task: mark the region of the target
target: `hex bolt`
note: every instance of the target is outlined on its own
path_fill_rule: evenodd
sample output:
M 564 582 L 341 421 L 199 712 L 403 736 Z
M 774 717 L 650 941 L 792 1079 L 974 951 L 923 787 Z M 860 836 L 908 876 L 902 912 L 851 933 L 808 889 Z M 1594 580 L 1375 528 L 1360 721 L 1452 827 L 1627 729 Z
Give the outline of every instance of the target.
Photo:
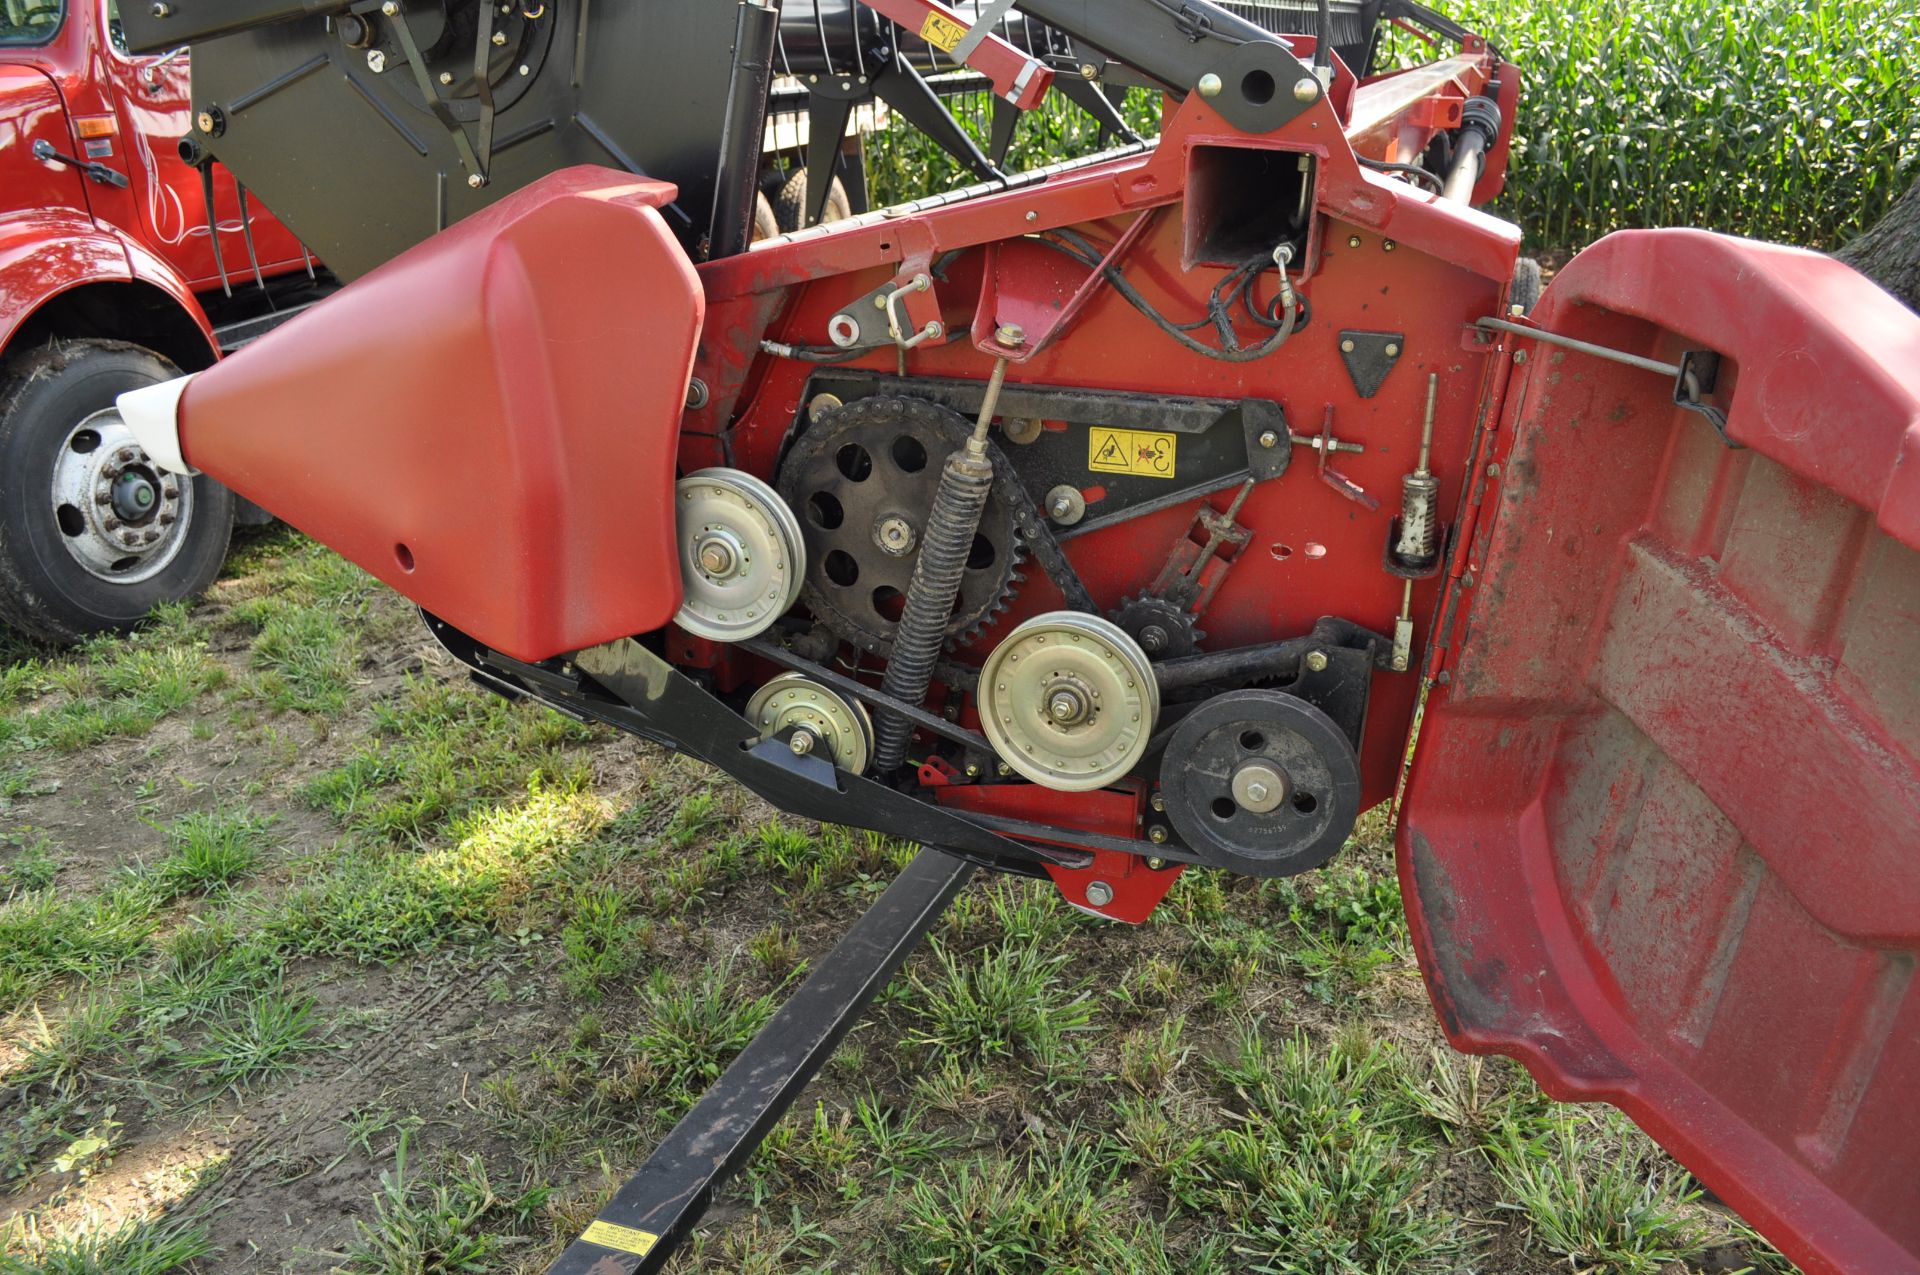
M 978 763 L 970 762 L 964 766 L 964 774 L 969 778 L 978 778 L 982 772 L 980 765 Z
M 1206 98 L 1216 97 L 1222 91 L 1223 83 L 1221 79 L 1217 74 L 1209 72 L 1200 77 L 1196 86 L 1199 93 Z
M 507 35 L 503 32 L 497 31 L 492 34 L 491 39 L 492 44 L 497 47 L 504 47 L 507 42 Z
M 1296 101 L 1304 103 L 1311 103 L 1319 98 L 1321 91 L 1321 86 L 1316 78 L 1310 76 L 1298 78 L 1293 87 L 1293 95 Z
M 1080 75 L 1083 79 L 1091 81 L 1097 79 L 1099 74 L 1098 68 L 1095 64 L 1089 63 L 1083 63 L 1079 68 Z
M 477 189 L 484 185 L 485 178 L 480 173 L 470 173 L 467 178 L 467 185 L 471 188 Z
M 1163 794 L 1156 792 L 1150 797 L 1149 804 L 1152 810 L 1156 812 L 1164 812 L 1165 808 L 1165 800 Z
M 381 7 L 381 11 L 385 16 L 392 17 L 396 15 L 399 11 L 399 6 L 396 0 L 385 0 Z
M 1037 222 L 1038 218 L 1038 214 L 1036 210 L 1028 210 L 1025 214 L 1025 220 L 1030 223 Z
M 518 74 L 523 77 L 530 75 L 530 66 L 526 64 L 521 64 L 518 69 Z
M 151 16 L 157 19 L 164 19 L 170 16 L 172 12 L 171 5 L 163 2 L 156 2 L 151 5 L 150 10 Z
M 1356 249 L 1362 247 L 1362 239 L 1358 234 L 1350 235 L 1347 242 L 1350 248 Z
M 438 77 L 438 82 L 444 86 L 452 84 L 454 80 L 452 73 L 448 71 L 442 71 Z
M 1328 656 L 1322 651 L 1316 650 L 1308 653 L 1305 659 L 1306 668 L 1313 672 L 1323 672 L 1328 666 Z
M 804 728 L 794 730 L 788 745 L 795 756 L 806 756 L 812 752 L 816 744 L 816 737 L 813 732 Z
M 1393 252 L 1397 245 L 1392 239 L 1385 239 L 1382 244 L 1383 251 L 1389 252 Z
M 1280 441 L 1280 437 L 1276 431 L 1266 430 L 1259 435 L 1257 441 L 1262 448 L 1271 449 L 1277 446 Z
M 1164 629 L 1157 625 L 1146 625 L 1139 635 L 1140 646 L 1149 654 L 1158 654 L 1167 647 L 1168 636 Z
M 1001 777 L 1007 777 L 1013 774 L 1012 768 L 1007 762 L 1001 762 L 996 765 L 996 774 Z
M 1106 881 L 1096 880 L 1089 883 L 1086 889 L 1086 899 L 1089 905 L 1096 907 L 1106 907 L 1111 903 L 1114 897 L 1113 888 Z
M 1388 343 L 1384 348 L 1384 354 L 1389 357 L 1397 357 L 1400 352 L 1400 346 L 1396 343 Z
M 1148 829 L 1148 840 L 1155 844 L 1163 844 L 1168 840 L 1169 834 L 1165 826 L 1156 824 Z
M 1004 348 L 1016 348 L 1024 343 L 1025 337 L 1024 330 L 1020 325 L 1011 323 L 1002 323 L 995 329 L 995 341 Z
M 1343 339 L 1340 343 L 1340 348 L 1343 353 L 1352 353 L 1356 349 L 1355 342 L 1351 339 Z
M 1168 860 L 1159 856 L 1150 856 L 1145 861 L 1149 869 L 1156 871 L 1161 871 L 1168 867 Z
M 367 64 L 370 70 L 377 74 L 383 73 L 386 67 L 386 55 L 380 48 L 368 49 L 366 56 Z

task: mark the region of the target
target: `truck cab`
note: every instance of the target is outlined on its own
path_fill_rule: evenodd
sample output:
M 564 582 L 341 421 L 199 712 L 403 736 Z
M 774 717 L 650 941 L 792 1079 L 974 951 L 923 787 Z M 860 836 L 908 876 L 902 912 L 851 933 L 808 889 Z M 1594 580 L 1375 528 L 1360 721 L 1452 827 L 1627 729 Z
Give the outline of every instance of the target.
M 184 48 L 143 55 L 127 52 L 115 0 L 0 0 L 0 620 L 42 641 L 64 642 L 133 623 L 158 603 L 190 596 L 209 585 L 221 567 L 239 501 L 210 478 L 163 471 L 132 440 L 113 407 L 117 393 L 199 369 L 323 295 L 331 282 L 295 236 L 212 162 L 179 141 L 190 130 L 189 57 Z

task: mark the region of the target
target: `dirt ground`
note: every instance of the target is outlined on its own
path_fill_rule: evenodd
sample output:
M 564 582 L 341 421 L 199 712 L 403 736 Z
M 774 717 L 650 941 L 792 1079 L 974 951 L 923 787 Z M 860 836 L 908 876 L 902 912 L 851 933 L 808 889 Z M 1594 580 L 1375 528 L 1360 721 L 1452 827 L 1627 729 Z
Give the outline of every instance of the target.
M 509 706 L 467 685 L 399 598 L 289 532 L 252 533 L 207 601 L 160 615 L 138 635 L 59 656 L 12 648 L 0 678 L 0 1272 L 540 1271 L 914 851 L 911 846 L 785 818 L 696 764 L 541 710 Z M 1332 866 L 1301 880 L 1261 883 L 1190 872 L 1148 926 L 1116 927 L 1078 915 L 1035 882 L 977 879 L 719 1205 L 676 1271 L 1508 1272 L 1787 1269 L 1623 1119 L 1546 1102 L 1517 1068 L 1446 1051 L 1412 963 L 1381 817 Z

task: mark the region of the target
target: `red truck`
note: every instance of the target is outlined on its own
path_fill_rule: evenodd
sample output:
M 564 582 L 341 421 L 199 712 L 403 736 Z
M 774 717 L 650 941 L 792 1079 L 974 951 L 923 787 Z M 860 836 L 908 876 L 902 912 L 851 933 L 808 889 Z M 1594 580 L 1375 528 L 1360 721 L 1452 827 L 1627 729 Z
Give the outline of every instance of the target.
M 209 477 L 179 477 L 158 468 L 133 440 L 113 407 L 117 393 L 203 367 L 313 299 L 329 282 L 297 239 L 220 168 L 179 144 L 190 125 L 189 66 L 184 48 L 142 56 L 127 52 L 115 0 L 0 0 L 0 619 L 41 640 L 66 641 L 133 623 L 158 603 L 192 595 L 210 584 L 222 565 L 237 509 L 252 509 Z

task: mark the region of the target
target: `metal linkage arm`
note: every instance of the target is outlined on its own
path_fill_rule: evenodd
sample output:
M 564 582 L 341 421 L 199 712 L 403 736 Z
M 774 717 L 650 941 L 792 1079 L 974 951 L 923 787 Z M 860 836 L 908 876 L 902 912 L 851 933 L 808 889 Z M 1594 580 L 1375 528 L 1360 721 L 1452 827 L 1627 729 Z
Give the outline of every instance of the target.
M 1006 5 L 990 6 L 974 24 L 939 0 L 863 0 L 869 7 L 917 35 L 931 45 L 987 76 L 996 95 L 1024 111 L 1038 106 L 1052 82 L 1051 69 L 990 31 L 999 24 Z
M 549 1269 L 549 1275 L 641 1275 L 662 1270 L 707 1210 L 718 1187 L 739 1169 L 832 1053 L 862 1012 L 943 913 L 974 870 L 973 866 L 930 847 L 921 851 L 740 1054 L 721 1077 Z

